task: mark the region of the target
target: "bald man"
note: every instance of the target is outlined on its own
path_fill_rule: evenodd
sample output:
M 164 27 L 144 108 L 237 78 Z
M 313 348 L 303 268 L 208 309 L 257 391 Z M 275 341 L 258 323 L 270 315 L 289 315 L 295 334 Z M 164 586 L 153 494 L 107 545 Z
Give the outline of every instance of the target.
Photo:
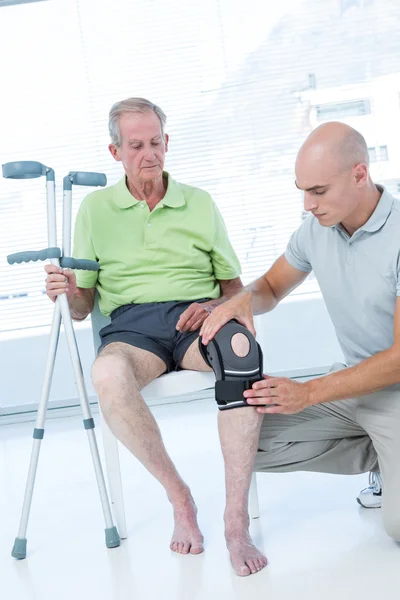
M 333 122 L 322 125 L 312 132 L 299 151 L 295 165 L 296 187 L 304 192 L 304 208 L 311 214 L 291 237 L 285 252 L 264 275 L 217 309 L 204 321 L 200 334 L 205 345 L 224 324 L 233 317 L 254 332 L 253 315 L 270 311 L 313 271 L 318 282 L 345 358 L 345 364 L 335 364 L 328 375 L 301 384 L 286 378 L 266 377 L 243 394 L 251 407 L 241 408 L 241 420 L 224 421 L 225 435 L 231 439 L 231 453 L 228 442 L 224 447 L 227 470 L 227 511 L 236 512 L 236 521 L 242 528 L 242 541 L 248 535 L 247 494 L 252 469 L 265 472 L 311 471 L 346 474 L 381 471 L 383 491 L 382 501 L 383 521 L 386 532 L 396 541 L 400 541 L 400 316 L 400 203 L 381 186 L 374 184 L 370 176 L 367 145 L 361 134 L 347 125 Z M 246 565 L 245 546 L 242 542 L 242 556 Z M 249 548 L 255 549 L 248 538 Z

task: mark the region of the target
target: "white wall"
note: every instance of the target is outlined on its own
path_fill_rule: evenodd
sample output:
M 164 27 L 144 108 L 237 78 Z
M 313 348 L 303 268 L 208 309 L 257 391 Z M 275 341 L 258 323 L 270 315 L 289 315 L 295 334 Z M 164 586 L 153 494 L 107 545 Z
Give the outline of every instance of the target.
M 288 376 L 318 374 L 321 368 L 328 368 L 333 362 L 342 361 L 343 356 L 337 341 L 331 321 L 320 293 L 291 296 L 283 301 L 271 312 L 255 319 L 260 319 L 261 327 L 257 326 L 257 338 L 262 348 L 264 356 L 264 372 L 273 373 L 284 371 Z
M 319 294 L 310 294 L 286 299 L 272 312 L 261 317 L 261 328 L 257 334 L 264 353 L 264 370 L 268 373 L 284 372 L 290 376 L 315 373 L 320 373 L 331 363 L 341 359 L 341 355 L 327 311 Z M 48 328 L 44 331 L 33 331 L 28 337 L 20 338 L 16 333 L 12 339 L 2 339 L 0 345 L 1 378 L 0 383 L 0 414 L 8 414 L 21 410 L 33 410 L 39 400 L 47 352 L 48 338 Z M 52 407 L 77 405 L 76 390 L 66 342 L 61 333 L 50 399 Z M 76 333 L 89 396 L 94 401 L 94 392 L 90 380 L 90 368 L 94 355 L 90 328 L 84 323 L 76 326 Z
M 49 328 L 37 328 L 28 333 L 27 337 L 20 338 L 16 333 L 11 339 L 2 339 L 0 345 L 0 360 L 2 365 L 0 387 L 0 409 L 4 412 L 11 412 L 16 405 L 27 410 L 37 404 L 40 398 L 41 389 L 47 356 L 49 333 Z M 72 403 L 76 403 L 77 395 L 73 373 L 64 333 L 61 331 L 50 397 L 51 405 L 68 405 Z M 93 361 L 94 355 L 90 324 L 80 324 L 75 327 L 76 335 L 89 396 L 94 396 L 94 391 L 90 379 L 90 366 Z

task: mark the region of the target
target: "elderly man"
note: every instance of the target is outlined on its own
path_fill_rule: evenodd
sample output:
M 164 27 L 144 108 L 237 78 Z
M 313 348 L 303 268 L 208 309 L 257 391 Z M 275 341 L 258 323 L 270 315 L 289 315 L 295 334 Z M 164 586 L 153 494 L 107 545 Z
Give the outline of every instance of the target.
M 95 291 L 98 290 L 102 313 L 111 316 L 111 324 L 101 331 L 102 346 L 92 368 L 92 379 L 105 417 L 112 431 L 164 487 L 174 512 L 175 525 L 170 548 L 182 554 L 203 552 L 203 538 L 197 523 L 197 510 L 188 486 L 179 475 L 164 446 L 158 426 L 140 393 L 141 389 L 163 373 L 176 369 L 210 370 L 200 354 L 198 347 L 199 328 L 212 309 L 241 290 L 240 265 L 229 241 L 221 215 L 208 193 L 177 182 L 163 168 L 169 141 L 165 129 L 166 117 L 159 107 L 142 98 L 132 98 L 115 104 L 110 111 L 109 126 L 111 141 L 109 149 L 115 160 L 121 162 L 125 172 L 124 177 L 115 185 L 90 194 L 82 203 L 75 223 L 74 256 L 100 261 L 100 273 L 66 271 L 47 264 L 47 294 L 53 301 L 59 294 L 66 293 L 74 320 L 83 320 L 92 311 Z M 234 556 L 243 551 L 243 543 L 237 536 L 233 515 L 227 523 Z M 264 566 L 265 559 L 254 550 L 250 569 L 254 572 Z
M 244 522 L 247 518 L 246 501 L 251 470 L 268 472 L 313 471 L 347 474 L 381 471 L 383 492 L 382 505 L 384 526 L 389 536 L 400 542 L 400 470 L 398 466 L 400 451 L 400 204 L 381 186 L 374 184 L 369 174 L 367 145 L 361 134 L 345 124 L 334 122 L 322 125 L 312 132 L 299 151 L 296 163 L 296 186 L 304 192 L 304 206 L 311 214 L 292 236 L 285 252 L 264 275 L 214 311 L 203 324 L 200 334 L 206 345 L 224 323 L 234 318 L 254 332 L 253 315 L 270 311 L 314 270 L 347 364 L 335 364 L 330 374 L 304 383 L 266 376 L 243 394 L 251 408 L 241 408 L 245 424 L 231 431 L 232 438 L 241 449 L 241 457 L 235 467 L 233 455 L 227 464 L 227 471 L 233 479 L 228 498 L 227 511 L 231 503 L 241 508 Z M 225 446 L 229 457 L 229 442 Z

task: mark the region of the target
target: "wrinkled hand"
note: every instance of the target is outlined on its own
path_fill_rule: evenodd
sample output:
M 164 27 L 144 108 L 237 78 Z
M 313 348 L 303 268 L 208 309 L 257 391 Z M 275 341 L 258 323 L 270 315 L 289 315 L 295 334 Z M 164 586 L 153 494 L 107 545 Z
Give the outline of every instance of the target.
M 246 390 L 243 394 L 249 404 L 254 405 L 258 413 L 271 413 L 294 414 L 300 412 L 312 404 L 310 398 L 309 389 L 306 383 L 299 383 L 287 378 L 280 378 L 264 375 L 264 379 L 253 384 L 252 389 Z M 258 406 L 261 405 L 270 405 L 272 404 L 277 406 Z
M 200 335 L 202 339 L 202 343 L 206 345 L 224 325 L 232 319 L 236 319 L 240 323 L 250 330 L 254 336 L 256 335 L 254 326 L 252 309 L 251 296 L 250 292 L 242 292 L 215 308 L 205 321 L 200 331 Z
M 77 289 L 76 282 L 76 277 L 74 273 L 71 269 L 63 269 L 53 264 L 49 264 L 44 267 L 47 274 L 47 277 L 45 281 L 46 285 L 46 294 L 54 303 L 58 295 L 66 293 L 68 300 L 73 296 Z
M 176 328 L 179 331 L 183 332 L 190 331 L 192 332 L 200 328 L 203 323 L 210 313 L 211 307 L 206 303 L 197 303 L 195 302 L 190 305 L 181 315 L 177 323 Z

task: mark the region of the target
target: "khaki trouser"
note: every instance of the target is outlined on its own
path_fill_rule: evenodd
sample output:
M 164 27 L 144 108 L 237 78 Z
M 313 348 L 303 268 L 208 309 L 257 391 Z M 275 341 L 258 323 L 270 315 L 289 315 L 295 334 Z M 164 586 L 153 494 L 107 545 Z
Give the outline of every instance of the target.
M 382 497 L 383 522 L 387 533 L 400 542 L 400 391 L 397 386 L 357 398 L 315 405 L 306 409 L 300 413 L 292 415 L 273 414 L 265 415 L 260 433 L 259 450 L 256 457 L 254 471 L 275 472 L 308 471 L 342 474 L 356 474 L 368 471 L 381 471 L 383 492 Z M 344 366 L 336 364 L 332 367 L 331 371 L 340 369 Z

